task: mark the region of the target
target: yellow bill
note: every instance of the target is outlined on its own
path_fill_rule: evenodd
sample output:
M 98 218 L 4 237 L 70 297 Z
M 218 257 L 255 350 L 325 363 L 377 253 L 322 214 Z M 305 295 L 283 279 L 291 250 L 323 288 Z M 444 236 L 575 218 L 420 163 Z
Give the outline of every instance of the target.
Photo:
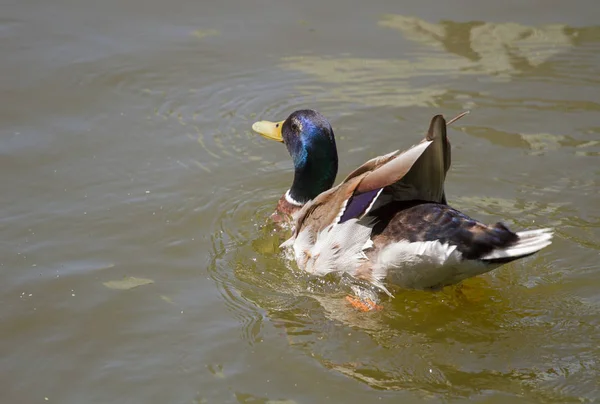
M 283 142 L 281 131 L 282 126 L 284 121 L 277 122 L 263 121 L 257 121 L 252 126 L 253 131 L 254 131 L 266 138 L 273 140 L 280 141 L 278 142 Z

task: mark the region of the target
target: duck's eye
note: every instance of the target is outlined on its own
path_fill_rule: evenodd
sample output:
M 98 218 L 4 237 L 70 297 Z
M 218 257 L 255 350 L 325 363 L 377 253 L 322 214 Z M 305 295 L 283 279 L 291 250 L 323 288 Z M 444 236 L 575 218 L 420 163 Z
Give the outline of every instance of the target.
M 299 130 L 299 128 L 297 124 L 296 123 L 292 123 L 291 126 L 292 131 L 294 132 L 298 132 Z

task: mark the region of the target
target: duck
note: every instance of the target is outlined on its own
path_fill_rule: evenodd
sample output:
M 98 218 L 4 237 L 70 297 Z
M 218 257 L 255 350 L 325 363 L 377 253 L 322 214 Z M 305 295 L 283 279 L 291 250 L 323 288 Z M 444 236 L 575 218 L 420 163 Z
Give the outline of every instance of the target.
M 333 129 L 327 119 L 315 110 L 303 109 L 292 112 L 283 122 L 259 121 L 252 125 L 253 131 L 268 139 L 284 143 L 293 161 L 294 173 L 292 184 L 279 200 L 271 220 L 291 229 L 291 237 L 280 245 L 304 272 L 318 276 L 324 276 L 331 273 L 346 276 L 377 291 L 362 298 L 355 288 L 356 296 L 347 298 L 356 307 L 365 311 L 380 308 L 375 297 L 379 291 L 393 297 L 388 288 L 390 284 L 400 288 L 436 291 L 490 271 L 507 263 L 530 256 L 551 244 L 553 235 L 551 227 L 514 232 L 501 222 L 489 225 L 472 218 L 449 205 L 445 194 L 445 179 L 451 164 L 451 149 L 446 127 L 467 113 L 462 114 L 448 121 L 441 115 L 434 116 L 423 139 L 405 151 L 398 150 L 370 159 L 347 175 L 338 185 L 334 186 L 338 168 L 338 156 Z

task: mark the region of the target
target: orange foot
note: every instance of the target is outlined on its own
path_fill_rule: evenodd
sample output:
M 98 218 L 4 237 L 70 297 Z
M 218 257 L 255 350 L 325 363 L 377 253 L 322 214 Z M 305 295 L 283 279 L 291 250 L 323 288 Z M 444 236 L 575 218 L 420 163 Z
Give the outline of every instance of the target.
M 356 309 L 363 312 L 367 312 L 375 310 L 382 310 L 383 306 L 375 304 L 372 300 L 367 298 L 363 299 L 354 296 L 346 296 L 346 300 Z

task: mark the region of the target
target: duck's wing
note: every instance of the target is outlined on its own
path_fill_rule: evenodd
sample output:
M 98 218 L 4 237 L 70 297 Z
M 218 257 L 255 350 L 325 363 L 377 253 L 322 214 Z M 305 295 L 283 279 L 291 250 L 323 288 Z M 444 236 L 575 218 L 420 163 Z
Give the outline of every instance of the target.
M 397 151 L 371 159 L 350 173 L 341 184 L 319 195 L 303 207 L 294 217 L 295 226 L 294 238 L 303 227 L 312 227 L 316 233 L 332 224 L 342 223 L 353 218 L 361 219 L 371 210 L 384 190 L 386 194 L 391 194 L 394 200 L 410 200 L 417 199 L 445 203 L 444 187 L 445 175 L 450 166 L 450 146 L 446 133 L 446 122 L 442 115 L 435 115 L 431 121 L 429 129 L 424 139 L 418 144 L 403 152 Z M 448 122 L 452 122 L 466 114 L 464 113 Z
M 389 185 L 388 190 L 394 200 L 402 201 L 409 200 L 423 200 L 447 204 L 445 195 L 444 186 L 446 175 L 451 165 L 451 148 L 447 133 L 447 126 L 469 113 L 467 110 L 447 122 L 442 115 L 437 115 L 432 118 L 429 128 L 422 142 L 432 142 L 430 146 L 424 151 L 405 174 L 401 176 L 401 179 Z M 374 171 L 396 158 L 400 154 L 399 150 L 386 155 L 374 158 L 368 161 L 349 174 L 346 180 L 370 171 Z
M 380 161 L 371 160 L 357 169 L 336 187 L 322 193 L 305 205 L 293 218 L 295 230 L 293 238 L 305 227 L 311 227 L 316 234 L 328 226 L 334 224 L 342 223 L 353 218 L 359 219 L 365 216 L 371 209 L 384 188 L 401 180 L 411 169 L 414 164 L 433 142 L 425 140 L 420 143 L 401 153 L 395 155 L 391 158 L 391 154 L 382 157 Z
M 355 177 L 359 176 L 362 174 L 373 171 L 390 161 L 396 158 L 400 153 L 400 149 L 385 155 L 376 157 L 369 160 L 351 172 L 341 183 L 344 183 Z

